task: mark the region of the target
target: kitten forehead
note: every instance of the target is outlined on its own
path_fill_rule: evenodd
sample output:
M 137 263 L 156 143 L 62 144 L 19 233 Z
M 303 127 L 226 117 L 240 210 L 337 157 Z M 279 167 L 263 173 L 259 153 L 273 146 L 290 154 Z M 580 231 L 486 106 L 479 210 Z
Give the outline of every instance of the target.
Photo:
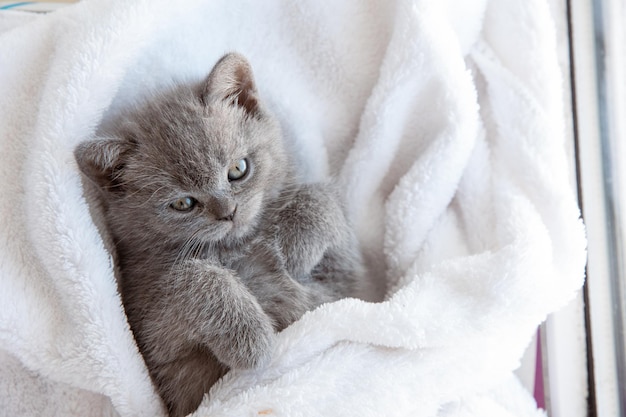
M 187 190 L 225 187 L 227 169 L 238 160 L 254 155 L 260 158 L 252 164 L 269 166 L 275 164 L 271 171 L 280 177 L 284 160 L 282 140 L 278 126 L 268 117 L 252 117 L 239 107 L 227 102 L 216 101 L 205 105 L 198 97 L 196 90 L 187 86 L 180 86 L 151 100 L 134 113 L 130 113 L 120 136 L 128 138 L 136 143 L 136 151 L 127 163 L 127 173 L 131 180 L 151 176 L 160 177 L 169 188 L 179 187 Z
M 201 154 L 222 157 L 245 145 L 242 139 L 244 127 L 236 113 L 227 108 L 209 111 L 187 91 L 175 91 L 175 92 L 152 102 L 137 115 L 130 115 L 131 122 L 127 126 L 123 135 L 132 137 L 137 141 L 142 151 L 148 156 L 159 154 L 176 159 L 181 158 L 187 159 L 196 157 Z

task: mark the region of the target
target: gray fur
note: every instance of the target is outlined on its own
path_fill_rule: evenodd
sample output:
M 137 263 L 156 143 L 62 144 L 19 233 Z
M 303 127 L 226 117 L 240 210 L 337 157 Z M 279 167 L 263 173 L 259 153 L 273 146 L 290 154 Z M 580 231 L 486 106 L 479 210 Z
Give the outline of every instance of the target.
M 355 239 L 333 190 L 328 184 L 298 184 L 277 123 L 260 102 L 248 62 L 238 54 L 223 56 L 205 81 L 196 86 L 180 85 L 131 112 L 110 136 L 81 144 L 74 153 L 88 183 L 97 186 L 106 228 L 114 243 L 120 290 L 128 320 L 154 382 L 172 416 L 182 416 L 194 411 L 209 388 L 229 369 L 263 366 L 271 355 L 275 334 L 317 305 L 355 294 L 361 263 Z M 248 175 L 239 181 L 228 181 L 227 168 L 244 156 L 250 164 Z M 169 204 L 186 195 L 194 197 L 199 202 L 191 212 L 175 211 Z

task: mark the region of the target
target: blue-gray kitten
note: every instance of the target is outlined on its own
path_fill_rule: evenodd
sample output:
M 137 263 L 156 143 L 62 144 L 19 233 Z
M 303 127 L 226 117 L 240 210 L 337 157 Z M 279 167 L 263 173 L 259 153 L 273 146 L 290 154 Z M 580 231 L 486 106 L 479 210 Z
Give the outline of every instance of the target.
M 182 416 L 194 411 L 209 388 L 230 368 L 251 368 L 264 363 L 271 353 L 276 333 L 317 305 L 355 294 L 361 264 L 356 241 L 333 190 L 326 184 L 298 184 L 277 123 L 260 102 L 249 63 L 240 55 L 228 54 L 218 62 L 207 79 L 197 85 L 180 85 L 131 112 L 110 136 L 81 144 L 74 152 L 80 168 L 88 180 L 86 186 L 96 184 L 105 225 L 115 247 L 120 289 L 128 320 L 154 382 L 172 417 Z

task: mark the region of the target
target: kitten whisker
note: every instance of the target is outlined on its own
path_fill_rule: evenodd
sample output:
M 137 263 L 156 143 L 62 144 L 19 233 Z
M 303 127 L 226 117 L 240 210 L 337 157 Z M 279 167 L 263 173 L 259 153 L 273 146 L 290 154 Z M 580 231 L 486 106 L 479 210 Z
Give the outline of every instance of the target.
M 195 249 L 197 246 L 202 244 L 202 240 L 195 239 L 205 231 L 202 229 L 198 229 L 187 239 L 183 243 L 174 260 L 171 266 L 170 272 L 172 272 L 174 269 L 183 264 L 188 260 L 198 255 L 198 251 Z

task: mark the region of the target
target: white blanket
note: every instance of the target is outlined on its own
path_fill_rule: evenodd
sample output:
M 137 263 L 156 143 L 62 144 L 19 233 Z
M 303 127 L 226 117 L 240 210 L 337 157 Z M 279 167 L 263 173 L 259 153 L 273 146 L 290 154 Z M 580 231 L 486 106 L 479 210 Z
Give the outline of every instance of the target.
M 282 332 L 271 364 L 263 369 L 231 372 L 216 385 L 195 416 L 527 416 L 542 414 L 512 376 L 534 331 L 546 316 L 571 299 L 584 281 L 585 237 L 573 193 L 564 145 L 563 104 L 554 30 L 547 4 L 541 0 L 422 0 L 260 1 L 249 0 L 121 1 L 87 0 L 42 17 L 0 13 L 0 391 L 0 414 L 15 416 L 50 415 L 77 416 L 156 416 L 164 413 L 127 325 L 116 286 L 109 256 L 88 212 L 72 150 L 137 98 L 172 81 L 204 77 L 223 53 L 238 50 L 251 60 L 262 97 L 277 114 L 310 180 L 333 176 L 341 186 L 367 260 L 370 300 L 385 299 L 378 303 L 349 299 L 319 307 Z

